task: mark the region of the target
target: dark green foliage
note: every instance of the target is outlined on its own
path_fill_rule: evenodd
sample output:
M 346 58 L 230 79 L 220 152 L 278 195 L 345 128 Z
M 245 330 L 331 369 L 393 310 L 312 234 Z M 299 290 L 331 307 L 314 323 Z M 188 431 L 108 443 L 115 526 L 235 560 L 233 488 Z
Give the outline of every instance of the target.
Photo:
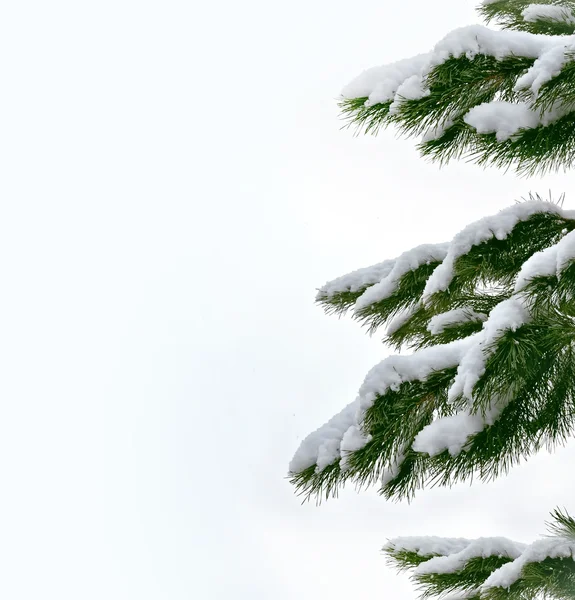
M 362 97 L 363 98 L 350 99 L 339 104 L 342 111 L 342 117 L 357 126 L 358 133 L 361 129 L 366 133 L 370 133 L 376 135 L 387 123 L 391 102 L 384 103 L 380 103 L 370 106 L 367 103 L 368 98 Z
M 317 501 L 319 502 L 323 499 L 327 499 L 331 497 L 337 497 L 339 489 L 344 484 L 348 477 L 348 473 L 340 471 L 339 461 L 337 461 L 317 473 L 315 465 L 314 465 L 294 475 L 290 478 L 290 482 L 295 486 L 297 495 L 304 495 L 307 500 L 311 497 L 310 488 L 314 487 Z

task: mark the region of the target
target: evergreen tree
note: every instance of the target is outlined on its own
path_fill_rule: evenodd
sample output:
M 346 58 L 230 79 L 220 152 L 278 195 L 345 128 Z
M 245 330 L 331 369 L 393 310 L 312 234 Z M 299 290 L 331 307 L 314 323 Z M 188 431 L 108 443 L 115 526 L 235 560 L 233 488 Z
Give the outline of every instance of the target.
M 290 465 L 290 478 L 304 498 L 334 496 L 347 481 L 360 486 L 377 485 L 386 498 L 409 498 L 424 485 L 448 485 L 474 477 L 487 481 L 504 473 L 513 465 L 541 449 L 563 443 L 575 430 L 575 211 L 564 210 L 561 203 L 535 196 L 468 226 L 446 244 L 423 244 L 394 258 L 336 279 L 319 289 L 317 301 L 329 314 L 350 314 L 372 332 L 386 326 L 384 342 L 399 352 L 410 349 L 411 354 L 391 356 L 370 370 L 355 400 L 302 442 Z M 575 152 L 575 1 L 484 0 L 478 12 L 499 30 L 474 25 L 451 32 L 427 54 L 365 71 L 344 89 L 340 105 L 349 125 L 373 134 L 391 124 L 405 134 L 423 136 L 418 146 L 423 155 L 443 163 L 458 156 L 531 174 L 571 167 Z M 391 562 L 401 569 L 413 569 L 413 578 L 424 597 L 454 593 L 456 598 L 534 598 L 541 595 L 562 598 L 575 596 L 575 521 L 564 512 L 554 511 L 551 536 L 526 547 L 502 538 L 474 540 L 431 538 L 405 538 L 392 541 L 384 548 Z

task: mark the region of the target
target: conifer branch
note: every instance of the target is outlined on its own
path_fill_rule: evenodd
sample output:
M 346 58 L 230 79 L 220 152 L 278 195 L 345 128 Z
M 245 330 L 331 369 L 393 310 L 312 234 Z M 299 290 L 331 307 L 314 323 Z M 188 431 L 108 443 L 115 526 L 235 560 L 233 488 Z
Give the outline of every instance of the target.
M 575 43 L 569 36 L 575 32 L 575 1 L 534 2 L 523 0 L 500 0 L 481 4 L 479 11 L 487 22 L 494 21 L 505 30 L 499 31 L 473 26 L 450 32 L 430 53 L 388 65 L 367 70 L 344 88 L 339 104 L 347 127 L 376 136 L 384 127 L 395 126 L 402 135 L 421 137 L 418 147 L 422 155 L 443 164 L 455 158 L 463 158 L 485 166 L 516 169 L 520 174 L 529 175 L 571 168 L 575 155 Z
M 408 571 L 421 599 L 434 598 L 476 598 L 480 600 L 534 600 L 540 598 L 551 598 L 555 600 L 572 600 L 575 593 L 575 521 L 564 511 L 554 510 L 549 528 L 552 534 L 527 545 L 502 538 L 481 538 L 474 540 L 459 538 L 417 537 L 398 538 L 387 543 L 383 549 L 389 563 L 399 571 Z
M 290 480 L 304 497 L 329 498 L 348 482 L 360 487 L 376 485 L 387 498 L 410 498 L 424 485 L 448 485 L 471 478 L 494 479 L 542 448 L 564 443 L 575 431 L 575 304 L 575 213 L 563 210 L 557 203 L 531 199 L 468 226 L 448 244 L 423 245 L 377 265 L 338 278 L 318 290 L 317 301 L 328 312 L 342 314 L 348 311 L 372 332 L 385 325 L 387 329 L 386 342 L 398 350 L 413 348 L 413 355 L 389 357 L 369 372 L 356 400 L 303 442 L 290 466 Z

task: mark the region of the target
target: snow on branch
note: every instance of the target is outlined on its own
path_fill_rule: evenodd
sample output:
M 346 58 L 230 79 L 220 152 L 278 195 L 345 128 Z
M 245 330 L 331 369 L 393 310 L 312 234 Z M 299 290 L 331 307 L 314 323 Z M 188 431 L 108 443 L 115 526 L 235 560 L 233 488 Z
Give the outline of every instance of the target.
M 420 556 L 448 556 L 460 552 L 469 546 L 473 540 L 465 538 L 447 538 L 435 536 L 407 536 L 405 537 L 399 537 L 388 541 L 383 547 L 383 551 L 393 554 L 402 551 L 406 551 L 415 553 Z
M 566 23 L 575 24 L 575 17 L 570 9 L 564 6 L 545 4 L 531 4 L 522 10 L 522 15 L 526 22 L 549 21 L 564 22 Z
M 387 260 L 372 266 L 359 269 L 343 276 L 337 278 L 327 283 L 319 289 L 316 298 L 317 300 L 331 298 L 337 294 L 362 291 L 367 287 L 380 282 L 388 275 L 395 265 L 395 260 Z
M 451 31 L 427 53 L 365 70 L 342 89 L 340 104 L 349 123 L 376 134 L 382 126 L 394 125 L 407 135 L 421 135 L 420 151 L 433 159 L 446 160 L 466 154 L 484 164 L 492 162 L 503 166 L 517 161 L 519 170 L 530 173 L 570 165 L 569 141 L 575 134 L 572 121 L 575 104 L 573 89 L 575 53 L 575 13 L 568 7 L 555 4 L 527 4 L 499 1 L 485 4 L 479 9 L 488 17 L 500 11 L 506 16 L 508 28 L 495 30 L 479 25 L 472 25 Z M 553 27 L 571 30 L 568 35 L 562 30 L 556 34 L 522 31 L 521 23 L 536 31 L 541 22 L 545 31 L 553 32 Z M 498 149 L 497 144 L 516 142 L 513 147 Z M 528 136 L 529 131 L 544 129 L 545 134 Z
M 536 541 L 525 549 L 513 562 L 506 564 L 496 571 L 487 579 L 482 587 L 482 591 L 486 591 L 490 588 L 508 588 L 520 579 L 524 568 L 527 564 L 539 563 L 548 558 L 569 558 L 573 559 L 575 552 L 575 540 L 552 537 L 545 539 L 541 539 Z
M 432 335 L 440 334 L 449 328 L 459 324 L 464 323 L 487 320 L 487 315 L 483 313 L 476 313 L 473 309 L 466 307 L 454 309 L 434 316 L 430 319 L 427 328 Z
M 394 262 L 394 266 L 382 280 L 365 291 L 357 300 L 355 306 L 355 310 L 358 311 L 379 301 L 388 298 L 396 290 L 400 280 L 407 273 L 415 270 L 422 265 L 444 260 L 448 252 L 449 244 L 423 244 L 408 251 L 399 256 Z
M 519 543 L 502 537 L 485 537 L 472 540 L 461 538 L 444 538 L 429 536 L 396 538 L 387 542 L 383 548 L 390 561 L 400 569 L 411 569 L 411 578 L 425 597 L 435 596 L 444 597 L 448 594 L 455 594 L 455 597 L 504 598 L 511 600 L 540 597 L 570 597 L 572 593 L 572 578 L 575 571 L 575 536 L 561 527 L 560 520 L 568 520 L 571 526 L 574 522 L 569 515 L 556 511 L 552 514 L 556 523 L 550 525 L 551 535 L 541 538 L 530 544 Z
M 502 537 L 487 537 L 477 539 L 469 542 L 467 546 L 457 552 L 453 552 L 447 555 L 435 557 L 419 565 L 415 571 L 416 574 L 437 574 L 454 573 L 462 568 L 473 558 L 486 558 L 491 556 L 506 557 L 514 560 L 520 557 L 526 549 L 526 545 L 518 543 Z
M 468 253 L 473 248 L 492 238 L 504 241 L 517 224 L 528 219 L 535 214 L 546 212 L 568 216 L 558 205 L 548 202 L 528 201 L 515 204 L 494 215 L 489 216 L 472 223 L 455 236 L 450 244 L 445 259 L 435 270 L 426 285 L 423 294 L 424 301 L 428 301 L 435 293 L 447 290 L 455 274 L 454 270 L 457 259 Z
M 424 83 L 431 70 L 451 58 L 458 58 L 464 56 L 470 59 L 478 55 L 490 56 L 500 60 L 507 57 L 521 57 L 539 59 L 544 53 L 557 47 L 562 48 L 573 43 L 572 39 L 553 36 L 535 35 L 524 32 L 508 31 L 496 31 L 480 25 L 471 25 L 454 30 L 438 43 L 431 52 L 386 65 L 366 70 L 344 87 L 341 93 L 343 98 L 350 99 L 368 97 L 367 103 L 371 105 L 391 101 L 401 101 L 401 87 L 411 80 L 412 90 L 414 77 L 421 81 L 419 97 L 424 97 L 427 92 Z M 415 99 L 415 95 L 411 93 L 410 98 Z
M 469 337 L 446 345 L 426 348 L 407 356 L 390 356 L 371 369 L 368 373 L 360 389 L 357 399 L 324 425 L 304 439 L 290 464 L 290 472 L 297 473 L 315 464 L 318 472 L 344 456 L 346 452 L 359 450 L 369 442 L 369 436 L 361 435 L 361 428 L 365 411 L 371 407 L 378 396 L 383 396 L 389 390 L 398 390 L 403 383 L 427 378 L 431 373 L 457 365 L 473 342 L 473 338 Z M 341 442 L 347 437 L 348 445 Z

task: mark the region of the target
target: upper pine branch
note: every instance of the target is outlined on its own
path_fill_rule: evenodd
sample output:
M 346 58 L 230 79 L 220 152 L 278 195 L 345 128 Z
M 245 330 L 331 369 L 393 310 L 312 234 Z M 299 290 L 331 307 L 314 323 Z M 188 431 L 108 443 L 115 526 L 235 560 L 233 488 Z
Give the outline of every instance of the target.
M 575 42 L 572 35 L 575 31 L 575 2 L 564 0 L 544 4 L 515 0 L 483 2 L 479 11 L 486 20 L 498 23 L 505 30 L 497 32 L 477 25 L 452 31 L 427 54 L 365 71 L 344 88 L 340 102 L 342 113 L 349 125 L 376 135 L 382 127 L 393 125 L 406 135 L 422 137 L 418 147 L 423 155 L 442 162 L 462 156 L 485 165 L 490 164 L 505 168 L 512 166 L 524 174 L 569 168 L 575 156 Z
M 479 5 L 478 12 L 488 24 L 494 22 L 505 29 L 528 32 L 534 34 L 561 35 L 572 35 L 575 31 L 575 2 L 571 0 L 489 0 Z

